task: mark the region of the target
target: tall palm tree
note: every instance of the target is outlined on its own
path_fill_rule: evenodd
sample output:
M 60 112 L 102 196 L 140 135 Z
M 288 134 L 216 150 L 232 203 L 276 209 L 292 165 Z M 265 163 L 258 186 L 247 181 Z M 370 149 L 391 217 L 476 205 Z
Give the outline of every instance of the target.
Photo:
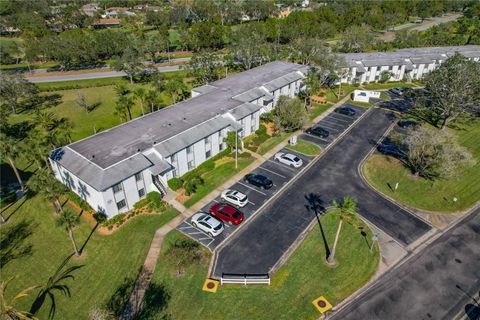
M 33 290 L 39 286 L 33 286 L 23 290 L 17 294 L 9 301 L 8 301 L 6 296 L 6 292 L 8 285 L 13 278 L 7 280 L 0 283 L 0 319 L 4 320 L 17 320 L 32 319 L 36 319 L 31 313 L 24 311 L 17 310 L 14 305 L 20 299 L 28 296 L 29 292 Z
M 149 105 L 150 105 L 151 112 L 155 112 L 154 111 L 159 109 L 160 101 L 158 92 L 155 90 L 150 90 L 146 92 L 145 102 Z
M 138 87 L 138 88 L 134 90 L 135 97 L 139 100 L 142 112 L 142 115 L 145 115 L 144 106 L 146 99 L 146 90 L 142 87 Z
M 34 315 L 37 314 L 40 309 L 43 305 L 47 297 L 49 298 L 51 303 L 49 313 L 49 317 L 51 320 L 54 316 L 56 311 L 56 300 L 55 293 L 59 292 L 63 294 L 68 297 L 72 296 L 71 295 L 70 288 L 64 282 L 69 279 L 75 280 L 72 274 L 74 271 L 84 266 L 80 265 L 71 266 L 65 269 L 72 255 L 70 255 L 65 259 L 64 259 L 53 275 L 49 277 L 45 285 L 41 287 L 41 289 L 39 292 L 30 309 L 30 313 Z
M 59 227 L 63 227 L 67 231 L 73 247 L 75 254 L 77 257 L 81 254 L 77 247 L 77 245 L 74 237 L 73 228 L 78 225 L 79 225 L 80 221 L 79 215 L 74 212 L 70 210 L 66 210 L 62 212 L 61 212 L 58 218 L 57 218 L 56 222 Z
M 20 186 L 22 191 L 24 191 L 25 187 L 20 175 L 14 163 L 14 159 L 18 156 L 19 152 L 17 141 L 13 137 L 9 136 L 2 132 L 0 134 L 0 157 L 8 162 L 12 169 Z
M 336 248 L 339 238 L 343 222 L 351 222 L 355 220 L 356 215 L 355 215 L 358 210 L 357 206 L 357 202 L 355 198 L 349 196 L 345 196 L 342 201 L 337 201 L 335 198 L 332 202 L 332 205 L 337 211 L 340 218 L 332 250 L 330 254 L 327 259 L 327 263 L 331 265 L 335 265 L 334 255 L 335 257 Z
M 60 196 L 64 194 L 65 190 L 65 186 L 55 179 L 53 175 L 48 168 L 41 168 L 29 181 L 29 188 L 33 191 L 41 195 L 52 202 L 57 212 L 62 212 L 63 209 L 60 203 Z
M 38 126 L 46 133 L 52 130 L 56 125 L 58 121 L 58 119 L 53 112 L 49 112 L 45 110 L 40 110 L 36 112 L 35 119 L 35 124 Z

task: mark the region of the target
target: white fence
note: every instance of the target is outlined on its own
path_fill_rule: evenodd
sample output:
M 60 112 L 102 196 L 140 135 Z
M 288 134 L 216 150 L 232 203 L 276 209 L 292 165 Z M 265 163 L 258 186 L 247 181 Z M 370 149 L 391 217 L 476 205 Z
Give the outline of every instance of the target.
M 238 275 L 226 274 L 222 274 L 222 276 L 220 279 L 220 283 L 221 285 L 226 284 L 241 284 L 245 285 L 250 284 L 266 284 L 270 285 L 270 278 L 268 274 L 260 275 Z

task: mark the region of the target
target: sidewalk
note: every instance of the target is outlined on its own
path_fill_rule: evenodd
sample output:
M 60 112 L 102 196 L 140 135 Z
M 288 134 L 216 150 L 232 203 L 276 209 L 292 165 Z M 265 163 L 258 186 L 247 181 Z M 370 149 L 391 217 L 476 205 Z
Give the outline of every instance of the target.
M 218 194 L 259 166 L 265 161 L 287 145 L 289 138 L 287 138 L 269 151 L 264 155 L 251 152 L 252 156 L 256 158 L 254 162 L 227 180 L 191 207 L 187 209 L 175 199 L 175 193 L 171 191 L 168 192 L 164 199 L 177 209 L 181 214 L 157 230 L 151 242 L 150 248 L 138 277 L 128 303 L 121 319 L 126 320 L 133 319 L 134 315 L 140 311 L 142 302 L 145 292 L 149 285 L 158 260 L 165 235 L 191 216 L 218 196 Z M 314 123 L 318 122 L 340 105 L 344 103 L 348 100 L 350 95 L 348 95 L 339 101 L 326 110 L 312 121 Z M 298 135 L 303 132 L 299 130 L 292 134 Z

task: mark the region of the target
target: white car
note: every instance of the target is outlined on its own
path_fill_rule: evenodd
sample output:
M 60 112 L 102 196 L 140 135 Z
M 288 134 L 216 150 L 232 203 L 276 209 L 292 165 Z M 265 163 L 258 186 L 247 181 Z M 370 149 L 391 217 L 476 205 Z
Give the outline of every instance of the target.
M 239 207 L 243 207 L 247 205 L 248 201 L 248 197 L 244 194 L 236 190 L 230 189 L 226 189 L 228 190 L 223 191 L 220 198 L 234 205 Z
M 209 234 L 210 236 L 215 237 L 222 233 L 224 229 L 223 223 L 216 218 L 204 212 L 199 212 L 192 216 L 191 223 L 193 226 Z
M 302 167 L 303 163 L 302 159 L 293 154 L 280 152 L 276 154 L 275 153 L 274 160 L 275 160 L 281 163 L 297 168 Z

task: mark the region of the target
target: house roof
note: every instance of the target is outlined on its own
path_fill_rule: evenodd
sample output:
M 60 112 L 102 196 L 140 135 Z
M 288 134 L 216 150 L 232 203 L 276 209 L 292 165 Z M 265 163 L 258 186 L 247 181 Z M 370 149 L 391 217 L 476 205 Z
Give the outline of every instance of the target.
M 100 25 L 113 25 L 120 24 L 120 20 L 117 18 L 105 18 L 101 19 L 98 19 L 95 24 Z
M 90 179 L 97 180 L 100 175 L 97 170 L 110 170 L 126 159 L 144 157 L 141 153 L 153 147 L 162 157 L 166 157 L 207 136 L 232 124 L 233 120 L 225 115 L 246 102 L 241 100 L 232 98 L 252 89 L 268 83 L 273 87 L 289 80 L 298 79 L 303 76 L 297 71 L 306 69 L 302 65 L 284 62 L 272 62 L 267 64 L 214 82 L 208 85 L 194 89 L 205 93 L 160 110 L 135 119 L 71 144 L 63 148 L 65 156 L 56 160 L 63 166 L 77 176 L 82 175 L 87 183 Z M 244 106 L 236 111 L 234 117 L 238 117 L 253 106 Z M 131 172 L 122 169 L 117 172 L 120 179 Z M 147 162 L 143 161 L 139 167 L 152 166 L 151 160 Z M 90 176 L 83 172 L 89 169 L 96 174 Z M 90 185 L 103 186 L 105 183 L 94 182 Z M 277 82 L 273 81 L 277 78 L 282 78 Z

